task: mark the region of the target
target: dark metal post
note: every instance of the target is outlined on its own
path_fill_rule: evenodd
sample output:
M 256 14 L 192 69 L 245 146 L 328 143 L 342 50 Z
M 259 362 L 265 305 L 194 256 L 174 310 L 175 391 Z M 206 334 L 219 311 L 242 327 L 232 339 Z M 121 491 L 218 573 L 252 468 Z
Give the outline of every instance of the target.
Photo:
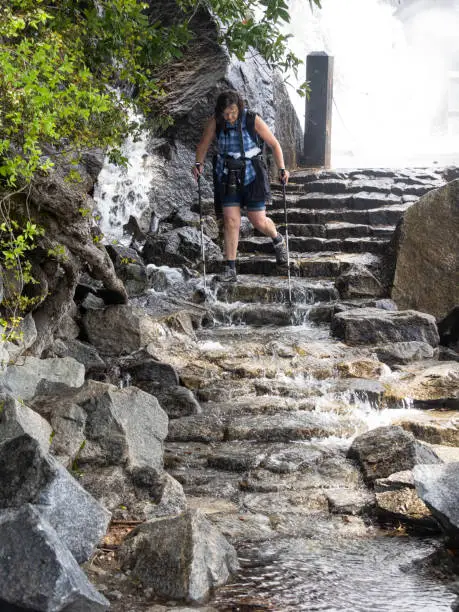
M 308 55 L 306 60 L 307 64 L 306 77 L 311 89 L 309 99 L 306 100 L 306 116 L 304 142 L 304 162 L 307 167 L 330 167 L 331 155 L 331 134 L 333 87 L 333 57 L 328 55 L 324 52 L 315 52 Z

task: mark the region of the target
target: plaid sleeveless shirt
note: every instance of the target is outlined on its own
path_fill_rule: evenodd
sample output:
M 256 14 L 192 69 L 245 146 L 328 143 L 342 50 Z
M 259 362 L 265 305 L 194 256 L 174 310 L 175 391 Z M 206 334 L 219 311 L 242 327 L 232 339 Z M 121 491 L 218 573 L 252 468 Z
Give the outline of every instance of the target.
M 224 160 L 225 154 L 237 158 L 241 157 L 240 137 L 239 133 L 240 127 L 240 122 L 242 122 L 242 134 L 244 150 L 245 155 L 252 149 L 258 148 L 257 143 L 253 141 L 246 127 L 246 117 L 247 111 L 245 108 L 241 116 L 232 126 L 229 122 L 226 122 L 217 139 L 218 149 L 216 164 L 216 172 L 219 182 L 225 173 Z M 256 177 L 255 170 L 251 161 L 247 158 L 246 163 L 244 184 L 247 185 L 254 181 Z

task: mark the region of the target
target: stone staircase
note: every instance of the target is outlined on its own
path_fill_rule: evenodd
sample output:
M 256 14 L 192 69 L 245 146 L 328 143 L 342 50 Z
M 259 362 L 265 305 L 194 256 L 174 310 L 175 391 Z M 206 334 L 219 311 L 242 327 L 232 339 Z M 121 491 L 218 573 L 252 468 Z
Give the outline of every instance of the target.
M 292 260 L 298 262 L 298 275 L 312 277 L 335 276 L 351 263 L 358 263 L 360 254 L 367 255 L 361 263 L 375 266 L 377 258 L 368 258 L 368 254 L 381 255 L 385 251 L 397 223 L 407 209 L 425 193 L 446 183 L 440 173 L 412 169 L 400 171 L 363 169 L 350 171 L 305 171 L 293 172 L 287 189 L 287 202 L 289 241 Z M 254 255 L 272 253 L 270 239 L 254 235 L 241 238 L 239 245 L 241 273 L 263 273 Z M 285 234 L 283 200 L 278 184 L 273 184 L 273 201 L 268 210 L 270 216 Z M 324 270 L 324 263 L 330 259 L 336 260 L 337 253 L 342 265 L 330 266 L 328 270 Z M 354 256 L 353 260 L 341 259 L 341 254 L 350 254 Z
M 390 391 L 382 379 L 389 368 L 374 358 L 374 346 L 349 346 L 333 338 L 327 324 L 336 310 L 377 304 L 380 295 L 346 299 L 339 293 L 337 277 L 353 267 L 362 266 L 377 274 L 383 253 L 402 214 L 422 194 L 443 184 L 442 176 L 416 170 L 393 173 L 384 171 L 326 172 L 295 172 L 288 187 L 292 306 L 288 306 L 288 282 L 284 270 L 277 268 L 269 239 L 244 231 L 238 259 L 238 283 L 226 285 L 208 281 L 214 295 L 204 303 L 215 318 L 196 330 L 196 343 L 188 343 L 185 357 L 179 356 L 166 344 L 154 352 L 158 359 L 173 360 L 182 384 L 194 392 L 201 409 L 171 420 L 165 448 L 165 469 L 183 485 L 189 507 L 200 509 L 238 549 L 243 566 L 236 581 L 220 591 L 211 603 L 218 610 L 288 610 L 313 609 L 316 596 L 312 588 L 309 608 L 309 579 L 300 579 L 301 587 L 286 584 L 286 566 L 296 574 L 303 570 L 305 550 L 314 549 L 321 564 L 346 542 L 365 541 L 369 549 L 358 557 L 373 559 L 382 532 L 360 516 L 375 512 L 375 495 L 364 486 L 359 469 L 346 455 L 352 437 L 388 421 L 383 409 L 388 408 L 394 422 L 401 407 L 404 420 L 415 419 L 414 411 L 408 411 L 400 393 Z M 281 230 L 284 216 L 282 194 L 276 185 L 269 213 Z M 300 542 L 301 560 L 292 569 L 290 553 L 284 553 L 287 542 Z M 348 582 L 351 554 L 339 563 L 345 570 L 339 581 Z M 209 264 L 209 273 L 217 271 L 218 262 Z M 271 557 L 279 559 L 279 569 L 273 568 Z M 274 578 L 275 586 L 268 590 L 263 586 Z M 383 507 L 376 511 L 385 517 Z
M 350 171 L 299 171 L 292 173 L 286 192 L 288 223 L 292 300 L 296 309 L 286 312 L 285 305 L 288 300 L 288 286 L 285 269 L 278 268 L 275 261 L 271 240 L 259 234 L 248 224 L 243 224 L 237 263 L 239 283 L 229 286 L 216 285 L 215 296 L 218 300 L 213 309 L 216 320 L 225 323 L 270 324 L 285 325 L 302 323 L 306 317 L 315 322 L 328 322 L 336 309 L 360 306 L 374 306 L 381 295 L 381 291 L 358 293 L 349 299 L 339 293 L 335 280 L 347 270 L 364 268 L 380 279 L 384 256 L 396 226 L 405 211 L 425 193 L 446 183 L 441 173 L 412 169 L 400 171 L 363 169 Z M 285 233 L 283 196 L 279 184 L 272 184 L 273 197 L 268 212 L 281 233 Z M 209 265 L 209 272 L 217 272 L 217 261 Z

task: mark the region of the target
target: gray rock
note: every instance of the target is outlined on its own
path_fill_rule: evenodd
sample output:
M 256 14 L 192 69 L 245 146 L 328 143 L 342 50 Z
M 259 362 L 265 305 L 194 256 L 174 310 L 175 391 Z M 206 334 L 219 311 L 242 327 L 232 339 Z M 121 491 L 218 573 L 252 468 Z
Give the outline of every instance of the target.
M 354 265 L 344 272 L 336 279 L 335 284 L 342 299 L 349 299 L 371 297 L 379 297 L 383 295 L 384 290 L 380 283 L 376 278 L 365 266 L 359 265 Z
M 389 343 L 375 347 L 374 351 L 379 360 L 389 365 L 400 363 L 404 364 L 426 359 L 433 359 L 435 355 L 435 351 L 431 345 L 424 342 L 414 341 L 410 341 L 406 342 L 395 342 Z
M 416 489 L 420 497 L 430 509 L 432 513 L 455 548 L 459 546 L 459 462 L 454 462 L 441 465 L 423 465 L 417 466 L 414 470 L 414 476 Z
M 168 417 L 153 396 L 135 387 L 128 387 L 123 389 L 111 390 L 82 404 L 87 416 L 85 434 L 94 445 L 87 444 L 80 454 L 82 462 L 95 462 L 101 465 L 125 465 L 135 482 L 142 486 L 161 484 L 163 472 L 163 442 L 168 432 Z
M 80 568 L 77 562 L 51 526 L 32 505 L 26 505 L 19 509 L 0 512 L 0 557 L 2 561 L 2 570 L 0 574 L 0 598 L 15 605 L 41 612 L 101 612 L 108 609 L 110 603 L 95 590 Z
M 427 314 L 410 310 L 393 312 L 374 308 L 358 308 L 335 314 L 332 319 L 331 330 L 334 335 L 350 345 L 373 344 L 383 344 L 395 342 L 417 341 L 426 343 L 435 348 L 439 342 L 439 337 L 434 316 Z
M 202 409 L 199 403 L 196 399 L 192 391 L 184 387 L 178 385 L 156 393 L 155 395 L 164 411 L 165 411 L 170 418 L 178 418 L 202 413 Z
M 147 521 L 148 520 L 161 517 L 181 514 L 187 507 L 187 500 L 181 484 L 166 472 L 164 479 L 164 487 L 158 504 L 151 504 L 146 510 Z
M 130 569 L 133 576 L 141 580 L 144 585 L 152 587 L 159 596 L 199 603 L 206 601 L 211 590 L 226 583 L 238 567 L 236 551 L 210 522 L 198 511 L 188 511 L 183 514 L 175 517 L 156 520 L 142 525 L 132 531 L 126 539 L 120 551 L 120 556 L 123 570 Z
M 459 284 L 458 280 L 459 260 L 459 216 L 458 212 L 459 188 L 459 181 L 457 179 L 440 188 L 429 192 L 406 211 L 399 232 L 396 257 L 396 265 L 391 296 L 401 308 L 418 310 L 432 314 L 439 319 L 443 317 L 453 308 L 459 304 Z
M 42 516 L 51 524 L 62 541 L 69 549 L 77 561 L 81 563 L 89 559 L 98 543 L 106 532 L 111 516 L 109 512 L 101 505 L 73 478 L 69 474 L 65 468 L 58 465 L 56 478 L 41 493 L 37 500 L 37 508 Z
M 0 508 L 16 508 L 26 503 L 37 503 L 42 490 L 46 489 L 56 477 L 58 465 L 49 455 L 45 455 L 41 449 L 38 441 L 25 434 L 15 438 L 8 439 L 0 444 Z
M 115 305 L 104 309 L 88 310 L 85 314 L 83 320 L 84 327 L 91 344 L 95 346 L 102 355 L 116 355 L 129 354 L 148 344 L 160 335 L 159 327 L 155 320 L 148 316 L 144 312 L 129 305 Z
M 133 519 L 143 521 L 156 516 L 164 516 L 170 514 L 176 514 L 184 510 L 186 506 L 186 499 L 179 483 L 164 473 L 160 481 L 151 486 L 143 486 L 134 483 L 129 473 L 120 466 L 95 467 L 84 465 L 79 476 L 79 482 L 105 507 L 112 513 L 114 519 Z
M 79 326 L 76 322 L 73 317 L 68 314 L 66 314 L 61 317 L 56 335 L 56 337 L 62 340 L 69 340 L 77 338 L 80 332 Z
M 382 492 L 390 490 L 395 490 L 415 487 L 414 482 L 414 478 L 412 470 L 403 470 L 405 471 L 395 473 L 386 478 L 382 478 L 374 480 L 374 488 L 375 492 Z
M 53 527 L 62 541 L 69 549 L 78 562 L 86 561 L 105 532 L 111 515 L 83 489 L 55 459 L 41 451 L 37 441 L 25 435 L 4 442 L 0 446 L 0 508 L 17 508 L 27 503 L 33 504 L 36 509 Z
M 39 443 L 44 452 L 48 452 L 50 445 L 53 430 L 49 423 L 40 415 L 25 405 L 6 395 L 0 402 L 0 441 L 16 437 L 23 434 L 27 434 L 36 439 Z
M 273 104 L 275 112 L 274 123 L 274 129 L 282 148 L 286 167 L 291 168 L 299 166 L 301 159 L 303 148 L 303 131 L 299 120 L 295 110 L 293 109 L 290 98 L 285 86 L 284 77 L 277 71 L 273 71 Z M 264 112 L 262 104 L 267 104 L 263 99 L 260 104 L 260 112 Z M 253 83 L 252 80 L 247 83 Z
M 419 497 L 413 488 L 409 487 L 395 490 L 391 490 L 375 493 L 376 505 L 375 511 L 380 520 L 385 521 L 401 521 L 422 527 L 436 528 L 436 524 L 431 514 L 429 509 Z
M 87 343 L 74 339 L 70 339 L 65 341 L 57 339 L 52 346 L 52 350 L 55 355 L 59 357 L 70 357 L 74 359 L 85 366 L 86 373 L 91 370 L 100 369 L 105 367 L 105 363 L 99 355 L 95 347 Z
M 400 426 L 385 426 L 371 430 L 355 438 L 348 452 L 348 457 L 357 460 L 363 472 L 365 480 L 370 483 L 380 478 L 385 478 L 395 473 L 411 469 L 416 465 L 422 463 L 442 463 L 434 451 L 416 441 L 413 435 L 404 431 Z
M 333 489 L 331 490 L 327 490 L 325 494 L 328 500 L 330 512 L 336 514 L 345 514 L 358 515 L 368 511 L 374 503 L 374 495 L 367 491 L 351 489 Z
M 0 381 L 9 391 L 11 395 L 24 401 L 58 397 L 80 388 L 84 383 L 85 370 L 83 365 L 70 357 L 45 359 L 39 359 L 35 357 L 26 357 L 21 360 L 21 364 L 9 366 Z
M 155 358 L 149 353 L 148 349 L 142 349 L 130 355 L 119 362 L 120 372 L 121 376 L 129 375 L 131 384 L 151 394 L 156 395 L 158 391 L 166 390 L 179 384 L 179 377 L 177 372 L 174 367 Z
M 51 417 L 51 423 L 53 430 L 53 435 L 50 449 L 52 454 L 58 456 L 59 461 L 69 468 L 77 456 L 85 440 L 84 430 L 86 421 L 86 414 L 84 410 L 76 404 L 64 404 L 56 407 L 53 411 Z
M 142 251 L 142 256 L 147 263 L 151 263 L 159 265 L 164 264 L 170 266 L 191 265 L 196 261 L 200 261 L 202 252 L 201 241 L 201 235 L 199 231 L 192 227 L 182 227 L 170 231 L 158 236 L 149 236 L 145 245 Z M 220 260 L 222 257 L 221 249 L 208 237 L 204 235 L 204 244 L 206 261 Z
M 143 295 L 149 287 L 149 280 L 147 274 L 145 265 L 140 257 L 134 249 L 117 245 L 108 245 L 106 248 L 109 255 L 113 262 L 117 275 L 123 282 L 129 296 Z
M 85 297 L 81 303 L 82 308 L 86 310 L 103 310 L 106 305 L 104 300 L 93 293 L 89 292 Z

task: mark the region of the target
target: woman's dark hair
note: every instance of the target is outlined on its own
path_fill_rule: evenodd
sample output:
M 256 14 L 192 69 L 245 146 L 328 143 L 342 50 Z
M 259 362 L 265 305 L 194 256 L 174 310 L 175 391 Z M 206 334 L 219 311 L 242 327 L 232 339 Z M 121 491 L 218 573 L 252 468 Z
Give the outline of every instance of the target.
M 221 93 L 218 97 L 216 102 L 215 111 L 215 116 L 216 122 L 218 127 L 223 127 L 224 123 L 223 113 L 226 108 L 231 105 L 236 104 L 239 112 L 239 116 L 241 116 L 245 106 L 242 98 L 238 92 L 234 90 L 228 90 Z

